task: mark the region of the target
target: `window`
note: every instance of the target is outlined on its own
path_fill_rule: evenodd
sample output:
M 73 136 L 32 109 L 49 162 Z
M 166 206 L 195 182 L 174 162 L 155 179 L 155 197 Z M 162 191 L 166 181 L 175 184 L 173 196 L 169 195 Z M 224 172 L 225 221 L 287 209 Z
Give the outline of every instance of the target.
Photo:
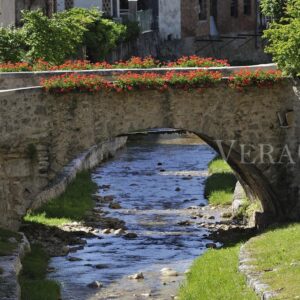
M 231 16 L 237 18 L 238 16 L 238 0 L 231 0 Z
M 65 0 L 65 8 L 66 10 L 70 9 L 74 7 L 74 0 Z
M 251 6 L 251 1 L 253 0 L 244 0 L 244 15 L 246 15 L 250 16 L 251 14 L 252 7 Z
M 199 20 L 206 20 L 207 18 L 207 5 L 206 1 L 208 0 L 199 0 L 200 11 L 199 16 Z

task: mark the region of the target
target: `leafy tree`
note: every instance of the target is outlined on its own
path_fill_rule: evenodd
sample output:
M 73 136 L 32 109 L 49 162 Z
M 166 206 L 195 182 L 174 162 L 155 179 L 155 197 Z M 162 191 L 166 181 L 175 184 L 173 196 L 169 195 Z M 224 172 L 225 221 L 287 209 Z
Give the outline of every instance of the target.
M 260 3 L 262 13 L 266 16 L 269 17 L 273 18 L 274 20 L 278 22 L 283 17 L 284 17 L 286 10 L 286 5 L 288 0 L 261 0 L 261 5 Z
M 83 37 L 83 43 L 87 48 L 87 52 L 89 60 L 95 61 L 104 59 L 107 54 L 117 46 L 119 42 L 121 42 L 126 33 L 126 26 L 115 22 L 109 19 L 102 18 L 102 13 L 96 8 L 87 10 L 82 8 L 74 8 L 65 12 L 64 12 L 62 16 L 76 21 L 74 22 L 81 22 L 86 24 L 86 30 Z
M 24 55 L 25 50 L 25 44 L 23 31 L 19 29 L 17 29 L 13 27 L 6 28 L 0 27 L 0 62 L 18 62 L 21 60 Z
M 269 44 L 266 48 L 266 52 L 273 54 L 273 60 L 278 63 L 279 67 L 286 71 L 286 73 L 294 75 L 300 75 L 300 0 L 290 0 L 287 4 L 286 11 L 286 15 L 281 22 L 275 22 L 271 23 L 270 28 L 264 32 L 264 37 L 268 39 Z
M 41 10 L 36 10 L 34 11 L 27 11 L 23 12 L 23 20 L 24 24 L 23 29 L 26 43 L 29 49 L 27 55 L 28 59 L 33 60 L 39 59 L 41 58 L 51 63 L 60 64 L 68 57 L 70 57 L 76 53 L 80 44 L 82 43 L 84 33 L 87 29 L 85 23 L 75 22 L 78 21 L 71 18 L 65 17 L 63 13 L 55 13 L 51 19 L 45 16 Z

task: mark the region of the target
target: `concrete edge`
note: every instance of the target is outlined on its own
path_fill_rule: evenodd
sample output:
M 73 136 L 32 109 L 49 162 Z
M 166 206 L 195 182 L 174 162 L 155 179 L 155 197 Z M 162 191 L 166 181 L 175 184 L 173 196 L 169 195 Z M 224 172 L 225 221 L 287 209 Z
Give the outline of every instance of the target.
M 18 233 L 23 237 L 17 248 L 11 256 L 0 257 L 0 267 L 3 271 L 3 274 L 0 275 L 0 279 L 1 283 L 0 288 L 0 294 L 1 300 L 12 300 L 21 299 L 21 289 L 18 281 L 18 277 L 22 269 L 22 265 L 21 260 L 27 253 L 31 251 L 29 243 L 25 235 L 21 232 Z
M 250 286 L 260 298 L 260 299 L 265 300 L 273 299 L 277 294 L 276 292 L 271 290 L 270 286 L 262 281 L 262 276 L 263 272 L 256 272 L 252 262 L 256 260 L 252 258 L 248 250 L 247 249 L 247 244 L 256 237 L 252 238 L 241 247 L 239 257 L 239 271 L 245 275 L 246 277 L 247 282 L 248 286 Z
M 42 205 L 50 200 L 55 198 L 62 194 L 66 189 L 69 183 L 73 181 L 73 180 L 80 171 L 92 169 L 104 160 L 111 156 L 115 155 L 116 151 L 125 146 L 127 140 L 127 136 L 113 138 L 100 144 L 92 146 L 91 148 L 84 152 L 74 159 L 66 166 L 63 169 L 52 183 L 32 200 L 29 210 L 37 209 Z

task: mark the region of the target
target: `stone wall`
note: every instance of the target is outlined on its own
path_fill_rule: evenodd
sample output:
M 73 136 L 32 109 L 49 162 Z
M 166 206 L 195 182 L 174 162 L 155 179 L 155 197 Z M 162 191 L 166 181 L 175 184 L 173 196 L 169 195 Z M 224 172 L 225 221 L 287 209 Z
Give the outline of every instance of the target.
M 15 1 L 11 0 L 0 0 L 0 26 L 6 27 L 10 25 L 15 25 L 16 18 L 15 13 Z
M 268 143 L 274 146 L 274 158 L 279 159 L 283 147 L 286 143 L 293 153 L 297 153 L 299 126 L 298 121 L 290 128 L 280 128 L 277 113 L 292 110 L 299 114 L 299 101 L 293 89 L 294 82 L 287 79 L 284 83 L 271 89 L 250 88 L 246 93 L 240 93 L 221 84 L 217 87 L 201 93 L 197 92 L 171 91 L 164 93 L 153 91 L 138 92 L 125 94 L 107 93 L 93 95 L 85 94 L 71 94 L 59 96 L 47 94 L 38 88 L 0 92 L 0 209 L 2 213 L 0 217 L 0 226 L 16 227 L 21 218 L 29 207 L 33 207 L 36 200 L 43 201 L 42 191 L 57 182 L 56 178 L 72 160 L 91 148 L 119 135 L 143 129 L 166 127 L 184 129 L 194 132 L 216 149 L 215 140 L 224 140 L 224 150 L 229 149 L 230 140 L 237 140 L 229 157 L 230 164 L 242 180 L 261 201 L 265 212 L 277 219 L 300 219 L 299 196 L 299 182 L 295 182 L 295 176 L 299 172 L 296 166 L 283 164 L 241 164 L 240 159 L 240 144 L 251 144 L 255 145 Z M 250 158 L 257 158 L 259 154 L 256 148 Z
M 164 40 L 171 39 L 180 39 L 181 37 L 181 0 L 159 0 L 159 28 L 160 38 Z

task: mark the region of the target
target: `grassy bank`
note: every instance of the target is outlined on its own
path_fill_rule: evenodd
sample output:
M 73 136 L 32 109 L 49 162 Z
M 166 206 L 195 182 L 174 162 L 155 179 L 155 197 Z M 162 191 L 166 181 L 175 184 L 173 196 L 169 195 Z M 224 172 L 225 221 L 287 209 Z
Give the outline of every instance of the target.
M 291 224 L 278 228 L 270 229 L 261 235 L 250 240 L 246 247 L 250 251 L 252 258 L 254 258 L 253 264 L 256 270 L 263 273 L 262 281 L 270 286 L 273 291 L 278 291 L 278 295 L 275 299 L 300 299 L 300 250 L 300 224 Z
M 210 162 L 208 167 L 210 176 L 206 180 L 204 193 L 206 197 L 211 205 L 227 205 L 231 204 L 233 197 L 234 190 L 237 180 L 232 170 L 229 165 L 225 161 L 217 157 Z
M 63 194 L 44 205 L 39 209 L 26 215 L 24 221 L 33 225 L 38 224 L 42 224 L 46 226 L 60 226 L 73 221 L 79 221 L 83 220 L 89 210 L 90 211 L 94 205 L 91 195 L 95 192 L 97 187 L 95 183 L 91 179 L 89 172 L 81 172 L 76 178 L 67 188 Z M 58 283 L 54 281 L 46 279 L 47 267 L 48 267 L 49 257 L 45 252 L 41 246 L 33 245 L 31 253 L 24 258 L 23 263 L 23 269 L 20 278 L 22 300 L 56 300 L 60 299 L 60 287 Z
M 72 221 L 79 221 L 83 220 L 87 212 L 93 208 L 94 203 L 90 195 L 96 191 L 96 185 L 91 179 L 91 175 L 87 172 L 82 172 L 77 175 L 75 180 L 70 184 L 65 192 L 60 196 L 52 200 L 46 204 L 36 211 L 30 213 L 25 216 L 24 220 L 28 222 L 33 222 L 43 224 L 49 226 L 57 226 L 62 225 L 68 223 Z
M 58 283 L 52 280 L 46 279 L 47 270 L 49 259 L 47 255 L 40 246 L 34 245 L 33 244 L 31 253 L 27 254 L 22 261 L 23 268 L 19 277 L 19 281 L 21 286 L 21 300 L 56 300 L 60 299 L 60 287 Z
M 258 299 L 254 292 L 246 286 L 246 281 L 243 275 L 238 272 L 238 257 L 240 246 L 239 244 L 235 246 L 217 250 L 209 250 L 202 256 L 195 260 L 192 266 L 191 271 L 187 276 L 187 282 L 180 288 L 179 295 L 180 300 L 214 300 L 218 299 L 235 300 L 240 299 L 247 300 Z

